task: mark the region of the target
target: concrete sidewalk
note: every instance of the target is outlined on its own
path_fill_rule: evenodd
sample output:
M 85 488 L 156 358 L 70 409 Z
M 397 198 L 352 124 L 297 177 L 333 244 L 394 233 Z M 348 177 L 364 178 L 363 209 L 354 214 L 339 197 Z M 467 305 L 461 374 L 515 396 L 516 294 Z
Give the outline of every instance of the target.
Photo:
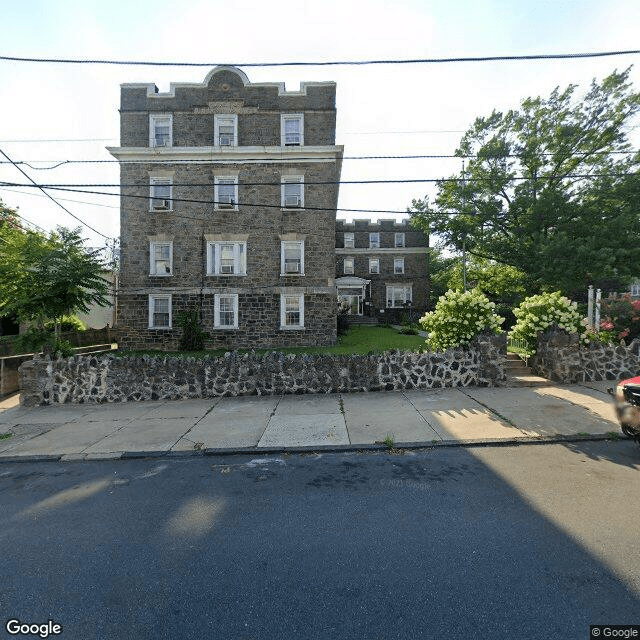
M 18 406 L 16 396 L 0 403 L 0 438 L 0 460 L 22 459 L 93 459 L 156 455 L 185 455 L 191 452 L 270 451 L 362 447 L 378 445 L 386 439 L 396 446 L 430 446 L 439 444 L 507 442 L 546 438 L 603 437 L 620 429 L 605 389 L 616 382 L 608 382 L 573 385 L 555 385 L 548 383 L 534 387 L 468 388 L 349 394 L 268 396 L 92 405 L 60 405 L 25 409 Z

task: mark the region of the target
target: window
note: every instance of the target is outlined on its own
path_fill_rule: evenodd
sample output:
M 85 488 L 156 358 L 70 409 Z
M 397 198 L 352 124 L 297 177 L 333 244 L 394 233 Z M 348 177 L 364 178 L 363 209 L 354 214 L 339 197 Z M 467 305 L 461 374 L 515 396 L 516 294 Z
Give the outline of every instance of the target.
M 209 242 L 207 246 L 207 275 L 246 275 L 246 242 Z
M 281 246 L 281 275 L 304 275 L 304 241 L 282 241 Z
M 238 209 L 237 204 L 238 200 L 237 193 L 238 190 L 237 177 L 216 177 L 215 180 L 214 191 L 215 209 L 231 209 L 236 210 Z
M 344 248 L 354 248 L 355 244 L 354 243 L 354 233 L 350 232 L 345 232 L 344 235 Z
M 391 308 L 396 307 L 402 307 L 406 303 L 410 304 L 412 300 L 412 286 L 387 286 L 387 307 Z
M 374 232 L 369 234 L 369 247 L 372 248 L 380 248 L 380 236 L 379 232 Z
M 165 210 L 172 210 L 172 180 L 169 178 L 151 178 L 150 183 L 150 198 L 151 200 L 150 209 L 154 211 Z
M 172 116 L 165 114 L 151 114 L 149 117 L 149 147 L 172 147 Z
M 372 274 L 379 274 L 380 272 L 380 266 L 379 259 L 377 258 L 372 258 L 370 259 L 369 260 L 369 273 Z
M 304 143 L 304 137 L 303 133 L 304 127 L 304 118 L 303 114 L 281 114 L 281 146 L 302 146 Z
M 150 245 L 150 275 L 155 276 L 168 276 L 172 275 L 172 242 L 152 242 Z
M 237 115 L 214 115 L 214 145 L 223 147 L 228 146 L 237 146 Z
M 394 274 L 404 274 L 404 258 L 395 258 L 394 261 Z
M 640 284 L 632 284 L 630 288 L 631 290 L 631 296 L 636 297 L 640 296 Z
M 214 328 L 238 329 L 238 294 L 215 294 L 214 299 Z
M 304 328 L 304 294 L 297 295 L 281 294 L 281 328 Z
M 405 246 L 405 233 L 401 232 L 399 233 L 395 233 L 395 240 L 394 244 L 396 248 L 400 248 Z
M 344 264 L 343 268 L 344 274 L 354 274 L 354 259 L 352 258 L 344 258 Z
M 287 176 L 282 179 L 281 195 L 282 201 L 282 207 L 285 209 L 297 209 L 304 206 L 304 178 L 301 176 Z
M 172 316 L 172 312 L 171 295 L 149 295 L 149 328 L 171 328 Z

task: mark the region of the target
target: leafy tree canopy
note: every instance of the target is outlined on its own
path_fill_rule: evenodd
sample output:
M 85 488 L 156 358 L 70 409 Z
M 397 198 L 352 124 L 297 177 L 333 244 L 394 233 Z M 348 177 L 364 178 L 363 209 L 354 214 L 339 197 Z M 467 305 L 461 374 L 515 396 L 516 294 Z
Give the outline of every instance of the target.
M 478 118 L 462 138 L 456 154 L 468 162 L 464 172 L 439 182 L 437 196 L 432 204 L 427 198 L 413 201 L 411 208 L 415 223 L 426 231 L 438 234 L 446 248 L 460 251 L 464 244 L 471 255 L 512 266 L 527 274 L 529 291 L 560 289 L 568 295 L 583 291 L 589 284 L 606 279 L 625 281 L 637 275 L 640 263 L 640 153 L 632 153 L 625 133 L 640 108 L 640 93 L 632 91 L 628 70 L 615 72 L 600 83 L 593 81 L 589 90 L 580 100 L 574 84 L 561 91 L 557 87 L 548 98 L 529 98 L 523 101 L 519 109 Z
M 85 251 L 79 229 L 71 230 L 60 227 L 48 235 L 9 224 L 0 224 L 0 315 L 16 314 L 21 321 L 36 322 L 41 325 L 47 320 L 58 321 L 62 316 L 80 311 L 88 313 L 90 305 L 109 306 L 109 282 L 102 277 L 104 264 L 98 257 Z

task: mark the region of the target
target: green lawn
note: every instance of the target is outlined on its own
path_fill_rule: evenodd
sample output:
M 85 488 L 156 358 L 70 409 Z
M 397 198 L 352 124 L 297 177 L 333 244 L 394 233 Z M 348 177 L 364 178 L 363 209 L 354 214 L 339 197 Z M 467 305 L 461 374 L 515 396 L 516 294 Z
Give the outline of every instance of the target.
M 366 354 L 372 352 L 380 352 L 391 350 L 417 351 L 421 349 L 426 350 L 425 338 L 415 335 L 403 335 L 393 328 L 377 326 L 352 326 L 344 336 L 340 336 L 338 344 L 334 346 L 324 347 L 296 347 L 272 349 L 255 349 L 256 353 L 260 354 L 269 353 L 275 351 L 286 353 L 321 353 L 346 355 L 353 354 Z M 222 355 L 229 350 L 223 349 L 191 352 L 161 352 L 152 350 L 138 351 L 113 351 L 115 356 L 168 355 L 179 357 L 194 357 L 198 358 L 213 357 Z M 249 349 L 237 350 L 241 353 L 247 353 Z

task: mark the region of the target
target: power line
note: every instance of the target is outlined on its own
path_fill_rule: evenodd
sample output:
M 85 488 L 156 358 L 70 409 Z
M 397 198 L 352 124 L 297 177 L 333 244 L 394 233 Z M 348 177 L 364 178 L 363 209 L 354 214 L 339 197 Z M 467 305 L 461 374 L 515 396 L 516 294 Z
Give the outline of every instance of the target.
M 86 138 L 78 139 L 80 138 L 68 139 L 14 139 L 0 140 L 0 143 L 32 143 L 55 142 L 102 142 L 106 141 L 117 140 L 114 136 L 109 138 Z
M 304 186 L 336 185 L 411 184 L 450 182 L 486 182 L 491 180 L 487 177 L 468 178 L 452 177 L 433 178 L 380 179 L 304 181 Z M 627 177 L 637 175 L 635 171 L 623 172 L 613 173 L 600 173 L 566 174 L 554 176 L 510 176 L 510 180 L 527 181 L 532 180 L 541 181 L 545 180 L 550 181 L 565 179 L 586 179 L 611 177 L 612 178 Z M 149 188 L 149 183 L 50 183 L 36 184 L 34 181 L 33 186 L 42 189 L 93 188 Z M 180 182 L 173 181 L 169 186 L 190 188 L 195 187 L 210 188 L 216 184 L 212 182 Z M 283 181 L 260 182 L 247 182 L 241 181 L 235 184 L 244 187 L 262 186 L 282 187 Z M 0 182 L 3 186 L 32 188 L 32 185 L 22 183 Z
M 0 60 L 14 62 L 48 63 L 63 64 L 97 65 L 144 66 L 169 67 L 210 67 L 223 66 L 246 67 L 315 67 L 340 66 L 395 65 L 482 62 L 522 61 L 544 60 L 585 59 L 640 54 L 640 49 L 610 51 L 519 55 L 471 56 L 459 57 L 392 59 L 357 60 L 323 61 L 255 62 L 230 63 L 212 62 L 179 62 L 157 61 L 90 59 L 60 58 L 44 58 L 13 56 L 0 56 Z
M 112 159 L 40 160 L 21 160 L 14 163 L 0 160 L 0 164 L 9 164 L 24 165 L 33 170 L 41 171 L 46 170 L 52 170 L 70 164 L 115 164 L 128 165 L 151 164 L 157 165 L 162 164 L 180 165 L 201 164 L 205 161 L 188 159 L 182 160 L 120 160 Z M 476 159 L 495 160 L 513 158 L 520 158 L 527 154 L 506 154 L 486 155 L 470 154 L 466 155 L 448 154 L 415 154 L 411 155 L 381 155 L 343 156 L 342 160 L 393 160 L 448 159 Z M 639 149 L 623 150 L 599 151 L 590 153 L 591 156 L 610 155 L 632 155 L 640 153 Z M 48 167 L 36 167 L 29 163 L 44 163 L 46 162 L 56 163 Z M 536 156 L 550 157 L 557 155 L 551 152 L 540 152 Z M 297 161 L 311 160 L 313 158 L 296 157 Z
M 116 205 L 109 205 L 96 202 L 81 201 L 73 199 L 61 198 L 57 198 L 62 202 L 70 202 L 78 204 L 83 204 L 93 206 L 106 208 L 119 209 L 120 207 Z M 3 191 L 25 195 L 32 197 L 38 197 L 43 198 L 47 196 L 39 193 L 31 193 L 5 187 L 0 187 Z
M 124 194 L 92 190 L 86 190 L 74 188 L 56 187 L 46 187 L 53 190 L 77 193 L 108 196 L 124 198 L 141 199 L 150 200 L 149 195 L 137 194 Z M 314 207 L 306 206 L 302 209 L 312 211 L 339 211 L 359 213 L 380 213 L 398 215 L 407 215 L 407 211 L 389 210 L 357 209 L 326 207 Z M 195 204 L 220 204 L 212 199 L 205 200 L 173 197 L 169 199 L 173 202 L 181 202 Z M 281 204 L 273 205 L 268 204 L 239 201 L 237 206 L 249 206 L 261 208 L 283 209 Z M 17 185 L 13 183 L 8 183 L 0 182 L 0 188 L 4 188 L 4 185 L 30 187 L 33 185 Z M 221 212 L 226 211 L 222 208 Z
M 48 193 L 47 193 L 43 187 L 39 185 L 20 167 L 16 165 L 2 149 L 0 149 L 0 154 L 13 164 L 17 170 L 27 178 L 33 185 L 35 187 L 41 190 L 49 199 L 84 226 L 101 236 L 107 239 L 112 239 L 108 236 L 107 236 L 82 220 L 54 198 Z M 9 185 L 13 187 L 18 185 Z M 27 187 L 31 185 L 23 185 Z

